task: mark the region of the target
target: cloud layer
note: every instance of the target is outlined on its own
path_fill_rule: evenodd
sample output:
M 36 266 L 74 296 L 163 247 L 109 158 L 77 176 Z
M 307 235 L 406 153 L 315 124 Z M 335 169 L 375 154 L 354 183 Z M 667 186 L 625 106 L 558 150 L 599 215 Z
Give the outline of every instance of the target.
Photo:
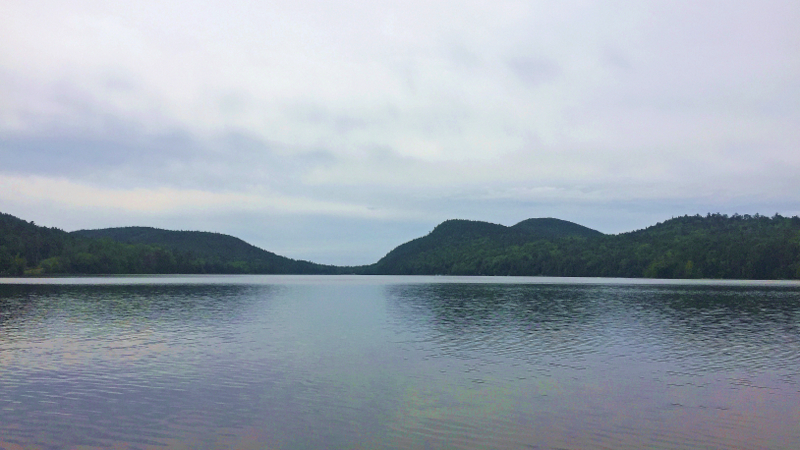
M 427 231 L 440 220 L 461 217 L 508 223 L 536 216 L 557 216 L 610 232 L 627 231 L 678 214 L 716 211 L 800 214 L 800 126 L 800 5 L 793 1 L 687 2 L 662 1 L 482 2 L 444 1 L 294 2 L 205 1 L 175 2 L 30 1 L 4 3 L 0 12 L 0 210 L 66 228 L 136 224 L 233 232 L 274 252 L 332 263 L 369 263 L 404 240 Z

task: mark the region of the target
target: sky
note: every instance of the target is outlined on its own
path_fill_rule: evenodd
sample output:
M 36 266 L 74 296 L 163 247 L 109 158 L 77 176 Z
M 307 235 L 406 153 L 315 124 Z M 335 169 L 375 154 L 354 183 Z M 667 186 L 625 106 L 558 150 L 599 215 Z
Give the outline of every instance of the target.
M 280 255 L 322 263 L 352 265 L 373 263 L 399 244 L 427 233 L 443 220 L 459 218 L 511 225 L 531 217 L 558 217 L 608 233 L 630 232 L 685 213 L 800 214 L 800 4 L 797 0 L 677 1 L 495 1 L 179 0 L 95 1 L 7 0 L 0 3 L 0 212 L 64 230 L 134 225 L 228 233 Z

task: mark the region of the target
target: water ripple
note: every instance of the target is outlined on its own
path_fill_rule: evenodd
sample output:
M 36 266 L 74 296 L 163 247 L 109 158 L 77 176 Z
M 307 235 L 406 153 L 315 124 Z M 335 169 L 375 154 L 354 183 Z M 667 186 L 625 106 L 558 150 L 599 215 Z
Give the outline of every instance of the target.
M 330 282 L 312 277 L 305 284 L 300 281 L 248 284 L 239 279 L 227 285 L 217 276 L 212 283 L 154 283 L 83 285 L 0 285 L 0 448 L 66 449 L 71 448 L 456 448 L 761 449 L 800 448 L 800 332 L 800 289 L 794 286 L 702 285 L 547 284 L 399 282 Z

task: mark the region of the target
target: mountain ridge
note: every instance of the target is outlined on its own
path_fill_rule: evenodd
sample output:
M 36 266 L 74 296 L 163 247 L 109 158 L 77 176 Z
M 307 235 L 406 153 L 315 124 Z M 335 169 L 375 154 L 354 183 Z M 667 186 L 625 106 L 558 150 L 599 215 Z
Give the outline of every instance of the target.
M 87 229 L 74 231 L 69 234 L 95 239 L 107 238 L 120 243 L 136 245 L 141 244 L 165 248 L 176 252 L 190 255 L 197 258 L 210 259 L 217 262 L 230 261 L 246 263 L 251 271 L 263 273 L 332 273 L 337 271 L 332 267 L 301 260 L 295 260 L 260 248 L 246 242 L 239 238 L 221 233 L 202 231 L 168 230 L 151 227 L 132 226 L 97 229 Z
M 66 232 L 56 228 L 43 227 L 0 212 L 0 275 L 166 273 L 338 274 L 493 275 L 533 276 L 764 279 L 800 279 L 800 217 L 708 214 L 676 217 L 640 230 L 616 234 L 605 234 L 578 224 L 555 218 L 533 218 L 508 226 L 479 221 L 455 219 L 442 222 L 426 235 L 398 245 L 375 263 L 361 266 L 332 266 L 291 259 L 256 247 L 236 237 L 212 232 L 166 230 L 148 227 L 124 227 Z
M 92 230 L 81 230 L 69 233 L 59 229 L 43 227 L 5 213 L 0 213 L 0 275 L 81 274 L 150 274 L 173 273 L 199 274 L 208 273 L 233 274 L 331 274 L 340 272 L 338 267 L 291 259 L 256 247 L 237 238 L 219 233 L 174 231 L 147 227 L 126 227 Z
M 449 274 L 467 274 L 468 270 L 456 268 L 459 262 L 454 260 L 448 261 L 442 254 L 462 256 L 475 251 L 477 246 L 502 246 L 521 245 L 531 241 L 569 237 L 600 236 L 600 232 L 565 220 L 550 218 L 535 218 L 522 221 L 512 226 L 506 226 L 487 222 L 458 219 L 447 220 L 439 224 L 428 234 L 400 245 L 388 253 L 373 265 L 372 271 L 376 273 L 403 274 L 416 274 L 422 272 L 428 274 L 438 274 L 443 271 Z M 440 253 L 433 256 L 432 252 Z M 449 264 L 450 268 L 442 267 Z M 427 258 L 425 262 L 420 261 Z

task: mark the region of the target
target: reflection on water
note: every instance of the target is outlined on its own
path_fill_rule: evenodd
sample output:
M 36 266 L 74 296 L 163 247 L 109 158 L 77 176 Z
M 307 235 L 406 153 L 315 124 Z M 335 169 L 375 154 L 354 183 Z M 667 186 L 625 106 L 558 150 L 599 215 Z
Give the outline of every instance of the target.
M 0 448 L 483 448 L 748 448 L 792 449 L 800 447 L 800 285 L 573 284 L 568 280 L 524 284 L 428 279 L 391 278 L 260 277 L 195 277 L 186 282 L 164 277 L 138 278 L 131 284 L 122 279 L 103 279 L 102 284 L 0 284 Z
M 792 352 L 799 338 L 800 289 L 710 286 L 691 287 L 645 286 L 584 286 L 412 285 L 408 286 L 388 286 L 387 291 L 397 314 L 403 322 L 424 328 L 458 350 L 486 347 L 494 354 L 501 345 L 506 345 L 506 352 L 520 352 L 528 356 L 544 353 L 565 357 L 585 347 L 592 349 L 592 354 L 606 352 L 614 348 L 639 349 L 637 357 L 653 361 L 663 359 L 672 361 L 700 356 L 704 358 L 702 370 L 768 367 L 780 368 L 797 364 L 800 353 Z
M 797 289 L 712 286 L 579 286 L 416 285 L 388 287 L 391 304 L 399 321 L 416 331 L 408 344 L 427 359 L 443 361 L 446 372 L 465 374 L 449 381 L 449 386 L 471 382 L 492 385 L 491 397 L 514 401 L 514 406 L 492 404 L 491 414 L 481 414 L 486 405 L 448 410 L 449 423 L 426 420 L 402 431 L 425 433 L 443 432 L 455 422 L 465 426 L 482 422 L 497 435 L 497 440 L 486 442 L 487 447 L 536 445 L 561 448 L 699 448 L 793 448 L 800 444 L 800 408 L 797 404 L 800 374 L 799 294 Z

